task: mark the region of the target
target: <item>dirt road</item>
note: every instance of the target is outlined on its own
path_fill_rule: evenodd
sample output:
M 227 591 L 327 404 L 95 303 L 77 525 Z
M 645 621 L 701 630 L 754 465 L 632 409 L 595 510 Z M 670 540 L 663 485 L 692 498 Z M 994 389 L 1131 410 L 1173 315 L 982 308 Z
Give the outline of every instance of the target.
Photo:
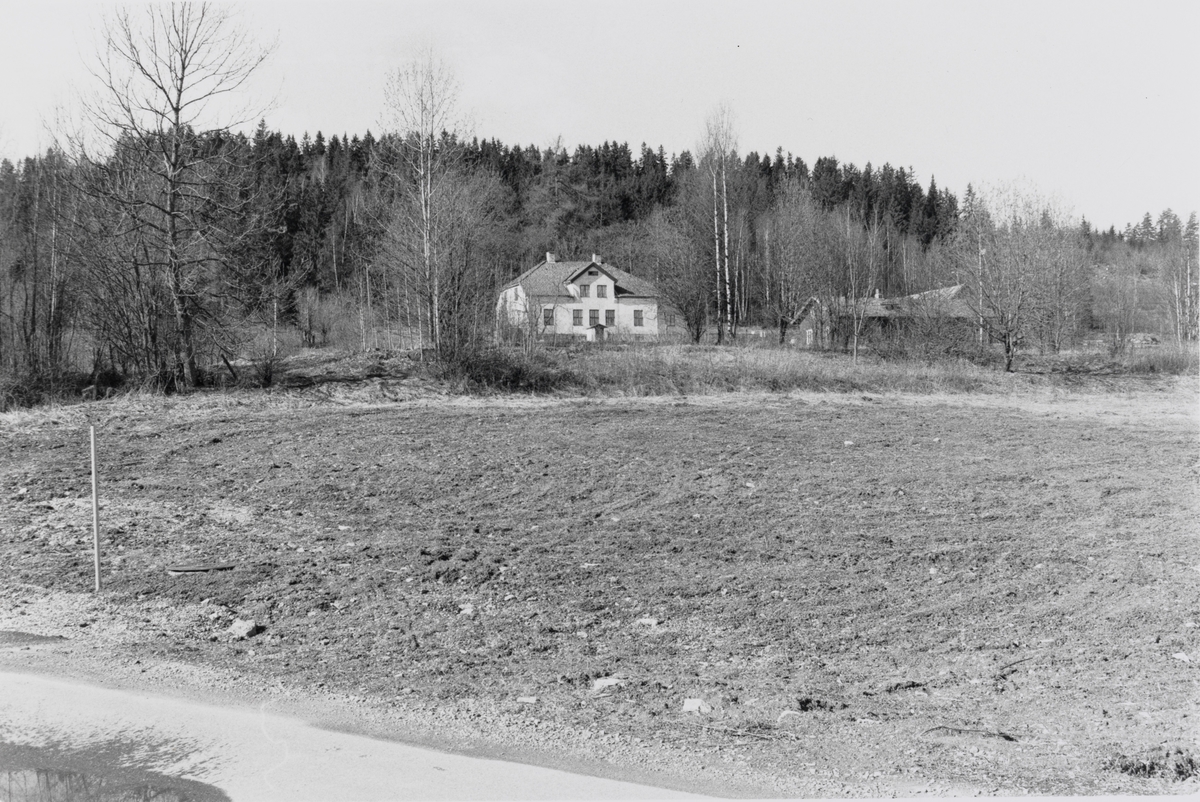
M 138 767 L 143 785 L 154 785 L 156 778 L 178 778 L 203 785 L 194 788 L 181 784 L 180 791 L 190 798 L 301 802 L 302 800 L 687 799 L 704 798 L 654 787 L 414 747 L 315 727 L 273 711 L 279 706 L 266 700 L 255 707 L 220 707 L 128 690 L 113 689 L 0 671 L 0 778 L 28 773 L 17 768 L 13 760 L 50 766 L 65 779 L 85 777 L 94 787 L 103 782 L 121 783 L 121 776 L 113 776 L 113 763 L 125 762 L 124 771 Z M 171 781 L 156 780 L 170 790 Z

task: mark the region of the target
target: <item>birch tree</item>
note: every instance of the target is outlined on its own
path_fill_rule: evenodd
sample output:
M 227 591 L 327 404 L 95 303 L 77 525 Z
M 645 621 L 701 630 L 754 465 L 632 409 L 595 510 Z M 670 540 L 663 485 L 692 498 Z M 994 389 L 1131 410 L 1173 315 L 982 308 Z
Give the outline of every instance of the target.
M 1200 335 L 1200 229 L 1195 211 L 1191 214 L 1185 228 L 1171 210 L 1167 210 L 1159 218 L 1159 273 L 1165 286 L 1170 319 L 1176 343 L 1180 346 L 1189 341 L 1195 341 Z
M 732 111 L 726 104 L 720 104 L 706 119 L 704 138 L 699 147 L 700 162 L 710 176 L 712 192 L 713 248 L 716 278 L 717 312 L 717 343 L 723 344 L 727 330 L 732 337 L 734 300 L 732 294 L 729 247 L 730 239 L 728 185 L 728 174 L 731 162 L 736 161 L 737 144 Z
M 392 224 L 393 255 L 426 308 L 427 334 L 436 353 L 443 354 L 444 291 L 449 267 L 441 244 L 454 213 L 461 149 L 457 138 L 458 120 L 456 116 L 458 85 L 449 67 L 428 50 L 418 58 L 388 76 L 385 91 L 387 138 L 384 170 L 389 174 L 396 194 Z

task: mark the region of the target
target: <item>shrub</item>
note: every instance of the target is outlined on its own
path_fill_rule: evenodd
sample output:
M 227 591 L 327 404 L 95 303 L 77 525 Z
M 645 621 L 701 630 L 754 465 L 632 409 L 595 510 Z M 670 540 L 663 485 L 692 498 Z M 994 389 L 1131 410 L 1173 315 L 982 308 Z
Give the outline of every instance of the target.
M 1180 781 L 1200 777 L 1200 761 L 1188 750 L 1179 746 L 1172 748 L 1164 748 L 1160 750 L 1153 750 L 1137 755 L 1118 754 L 1109 758 L 1104 765 L 1106 769 L 1141 778 L 1156 778 Z
M 92 383 L 99 390 L 92 397 L 105 397 L 122 382 L 122 377 L 118 374 L 110 375 L 106 372 L 100 374 L 102 378 L 93 382 L 88 374 L 76 371 L 48 375 L 40 375 L 28 372 L 10 376 L 0 376 L 0 412 L 31 408 L 58 400 L 76 402 L 80 400 L 82 391 Z
M 1158 346 L 1157 347 L 1137 349 L 1127 353 L 1122 361 L 1124 370 L 1131 373 L 1141 374 L 1194 375 L 1200 374 L 1200 349 L 1193 347 Z
M 0 378 L 0 412 L 32 407 L 42 403 L 46 400 L 44 390 L 25 376 L 12 376 Z
M 248 345 L 246 352 L 251 364 L 251 371 L 240 374 L 240 381 L 244 386 L 256 388 L 269 388 L 280 378 L 287 360 L 300 350 L 302 334 L 291 327 L 281 327 L 275 330 L 265 327 L 258 331 Z
M 439 367 L 440 378 L 460 383 L 467 392 L 494 391 L 546 393 L 578 385 L 578 377 L 571 371 L 562 367 L 552 355 L 544 351 L 536 351 L 529 355 L 501 348 L 491 348 L 463 352 Z

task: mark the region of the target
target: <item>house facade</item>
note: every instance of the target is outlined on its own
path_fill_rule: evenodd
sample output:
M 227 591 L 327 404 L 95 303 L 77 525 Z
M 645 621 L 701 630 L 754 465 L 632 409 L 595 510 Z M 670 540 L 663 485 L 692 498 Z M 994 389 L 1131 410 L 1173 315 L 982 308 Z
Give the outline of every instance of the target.
M 497 303 L 497 320 L 503 336 L 573 339 L 592 341 L 611 339 L 653 340 L 659 337 L 659 309 L 658 292 L 652 284 L 604 262 L 597 254 L 588 261 L 560 261 L 551 253 L 546 253 L 546 259 L 501 289 Z

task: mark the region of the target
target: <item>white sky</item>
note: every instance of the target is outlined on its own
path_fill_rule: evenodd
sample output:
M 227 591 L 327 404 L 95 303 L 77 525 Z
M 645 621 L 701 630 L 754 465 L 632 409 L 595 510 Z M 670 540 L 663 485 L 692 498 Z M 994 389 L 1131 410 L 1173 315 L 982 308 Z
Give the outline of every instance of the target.
M 931 176 L 961 197 L 967 185 L 1028 181 L 1101 227 L 1122 226 L 1171 207 L 1182 217 L 1200 208 L 1200 168 L 1196 144 L 1199 1 L 1160 2 L 928 2 L 658 2 L 654 0 L 398 2 L 253 2 L 235 5 L 244 23 L 264 44 L 276 39 L 277 48 L 254 86 L 259 99 L 275 99 L 265 116 L 270 127 L 291 134 L 380 131 L 384 75 L 430 44 L 456 70 L 461 87 L 461 109 L 473 118 L 473 135 L 544 147 L 561 135 L 567 148 L 610 140 L 663 145 L 669 153 L 694 148 L 707 114 L 722 100 L 736 113 L 740 151 L 772 152 L 779 145 L 812 165 L 819 156 L 834 155 L 844 162 L 912 167 L 925 188 Z M 0 0 L 0 157 L 30 156 L 50 141 L 44 125 L 91 85 L 86 66 L 103 4 Z

